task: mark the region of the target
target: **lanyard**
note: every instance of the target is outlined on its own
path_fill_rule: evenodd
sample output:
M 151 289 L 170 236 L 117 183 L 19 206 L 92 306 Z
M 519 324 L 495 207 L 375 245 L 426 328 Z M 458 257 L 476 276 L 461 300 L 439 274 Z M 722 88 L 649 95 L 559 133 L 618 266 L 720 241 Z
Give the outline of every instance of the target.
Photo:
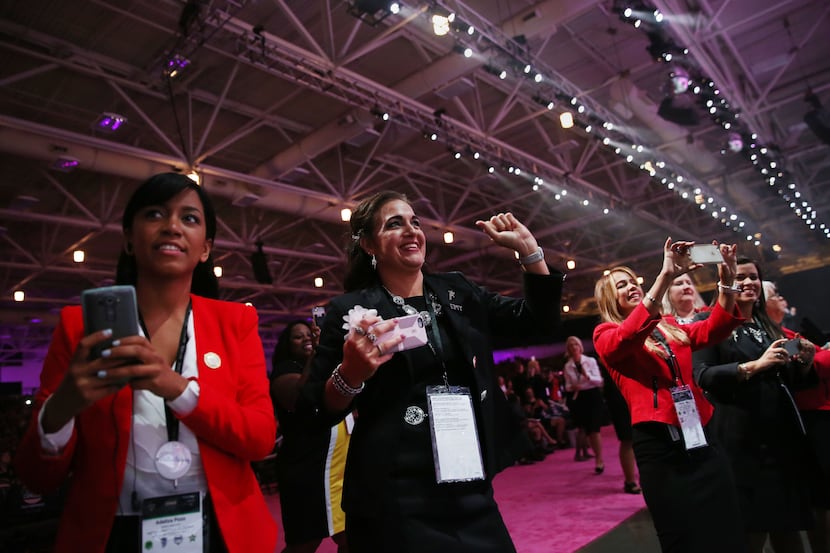
M 184 358 L 188 341 L 187 327 L 192 308 L 191 301 L 187 306 L 182 326 L 177 354 L 174 369 L 178 374 L 182 375 Z M 164 401 L 165 417 L 168 440 L 172 442 L 178 440 L 179 430 L 179 421 L 174 415 L 169 406 Z M 149 341 L 150 336 L 140 312 L 139 313 L 139 320 L 142 330 Z
M 651 335 L 654 339 L 664 347 L 668 355 L 666 362 L 671 372 L 675 384 L 680 383 L 685 384 L 678 367 L 676 357 L 664 336 L 656 327 Z

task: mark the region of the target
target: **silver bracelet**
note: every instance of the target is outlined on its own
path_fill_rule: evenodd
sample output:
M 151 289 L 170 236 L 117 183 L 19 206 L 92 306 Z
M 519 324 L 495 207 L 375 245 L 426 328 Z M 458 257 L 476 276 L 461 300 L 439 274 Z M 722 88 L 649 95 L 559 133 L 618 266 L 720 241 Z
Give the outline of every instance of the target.
M 352 387 L 345 381 L 340 373 L 340 370 L 343 364 L 338 364 L 333 371 L 331 375 L 332 384 L 336 391 L 341 395 L 345 397 L 353 397 L 362 392 L 365 387 L 365 382 L 361 383 L 359 387 Z
M 519 263 L 524 266 L 532 264 L 544 260 L 544 253 L 542 247 L 537 247 L 536 251 L 524 257 L 519 258 Z
M 726 285 L 719 281 L 717 284 L 718 290 L 722 290 L 726 293 L 733 294 L 742 293 L 742 287 L 734 282 L 731 286 Z
M 654 297 L 651 296 L 646 293 L 645 295 L 644 293 L 644 298 L 650 301 L 653 305 L 657 305 L 658 302 L 657 301 Z

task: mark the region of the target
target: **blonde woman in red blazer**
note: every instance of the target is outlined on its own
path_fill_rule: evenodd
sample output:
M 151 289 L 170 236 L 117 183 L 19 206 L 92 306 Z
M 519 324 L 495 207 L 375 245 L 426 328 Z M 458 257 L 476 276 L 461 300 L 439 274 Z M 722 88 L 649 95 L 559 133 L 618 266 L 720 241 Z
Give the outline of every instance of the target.
M 210 499 L 205 508 L 211 552 L 274 552 L 277 532 L 249 463 L 266 455 L 273 449 L 276 430 L 255 309 L 190 294 L 215 295 L 210 251 L 215 233 L 215 213 L 204 191 L 179 174 L 163 174 L 150 178 L 134 194 L 124 213 L 125 251 L 119 264 L 118 283 L 134 282 L 143 329 L 141 334 L 121 339 L 97 359 L 89 360 L 91 347 L 107 338 L 106 330 L 85 336 L 80 307 L 64 308 L 45 361 L 31 425 L 19 447 L 15 461 L 19 476 L 32 490 L 45 491 L 67 484 L 66 502 L 59 525 L 55 551 L 140 551 L 140 523 L 135 523 L 146 490 L 161 490 L 161 495 L 198 491 Z M 155 451 L 155 446 L 168 440 L 168 426 L 176 426 L 193 457 L 192 469 L 174 484 L 141 462 Z M 160 414 L 167 405 L 178 424 Z
M 711 417 L 712 408 L 693 378 L 692 351 L 722 341 L 743 320 L 732 315 L 735 305 L 733 283 L 736 270 L 736 246 L 720 245 L 724 263 L 719 264 L 719 300 L 707 320 L 680 325 L 673 317 L 661 315 L 661 299 L 675 278 L 701 266 L 692 262 L 688 253 L 691 242 L 672 242 L 668 238 L 664 245 L 663 265 L 653 285 L 644 293 L 635 273 L 627 267 L 614 267 L 596 283 L 595 294 L 603 322 L 594 329 L 593 339 L 596 351 L 627 402 L 631 414 L 634 452 L 640 474 L 640 482 L 663 552 L 681 553 L 712 552 L 732 553 L 745 551 L 733 478 L 725 456 L 706 433 L 707 443 L 690 435 L 691 442 L 685 441 L 672 395 L 684 390 L 687 401 L 680 406 L 694 405 L 703 429 Z

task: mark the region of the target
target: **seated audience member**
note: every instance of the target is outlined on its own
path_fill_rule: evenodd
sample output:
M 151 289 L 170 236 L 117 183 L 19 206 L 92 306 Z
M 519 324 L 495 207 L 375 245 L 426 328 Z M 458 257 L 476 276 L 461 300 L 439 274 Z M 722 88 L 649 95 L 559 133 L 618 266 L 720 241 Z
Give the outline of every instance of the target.
M 691 262 L 689 254 L 690 242 L 674 242 L 667 238 L 663 248 L 663 264 L 654 283 L 645 293 L 635 272 L 626 267 L 615 267 L 597 281 L 595 294 L 602 321 L 594 330 L 593 340 L 596 351 L 627 402 L 632 420 L 632 440 L 643 494 L 664 552 L 713 553 L 733 553 L 745 551 L 736 492 L 728 460 L 706 430 L 713 408 L 693 379 L 691 351 L 723 340 L 742 321 L 732 315 L 736 300 L 730 292 L 736 270 L 735 246 L 719 246 L 725 261 L 718 266 L 721 285 L 718 301 L 707 319 L 686 325 L 675 325 L 675 318 L 662 318 L 660 300 L 676 277 L 702 266 Z M 678 406 L 684 414 L 684 425 L 678 418 Z
M 204 551 L 274 552 L 277 530 L 250 464 L 273 451 L 276 429 L 256 311 L 247 305 L 214 300 L 218 290 L 211 254 L 216 228 L 215 211 L 204 189 L 182 174 L 166 173 L 149 178 L 132 194 L 123 214 L 124 248 L 118 264 L 117 284 L 134 284 L 141 323 L 135 335 L 113 341 L 98 357 L 91 357 L 92 347 L 106 344 L 110 329 L 85 335 L 80 306 L 64 307 L 46 357 L 30 424 L 16 454 L 15 465 L 19 477 L 31 490 L 47 491 L 68 483 L 66 502 L 58 527 L 56 552 L 139 552 L 163 547 L 142 530 L 142 517 L 175 503 L 181 511 L 188 511 L 187 525 L 195 541 L 204 541 Z

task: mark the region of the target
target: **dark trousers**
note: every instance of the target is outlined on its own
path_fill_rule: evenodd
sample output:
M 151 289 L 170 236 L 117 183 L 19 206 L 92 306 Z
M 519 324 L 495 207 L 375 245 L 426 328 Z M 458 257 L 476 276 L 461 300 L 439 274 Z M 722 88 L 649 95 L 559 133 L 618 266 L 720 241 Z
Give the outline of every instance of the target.
M 686 451 L 682 438 L 674 442 L 666 424 L 658 423 L 639 423 L 633 427 L 633 445 L 645 501 L 650 512 L 664 553 L 738 553 L 746 550 L 736 490 L 729 463 L 724 454 L 712 441 L 708 433 L 709 446 Z

